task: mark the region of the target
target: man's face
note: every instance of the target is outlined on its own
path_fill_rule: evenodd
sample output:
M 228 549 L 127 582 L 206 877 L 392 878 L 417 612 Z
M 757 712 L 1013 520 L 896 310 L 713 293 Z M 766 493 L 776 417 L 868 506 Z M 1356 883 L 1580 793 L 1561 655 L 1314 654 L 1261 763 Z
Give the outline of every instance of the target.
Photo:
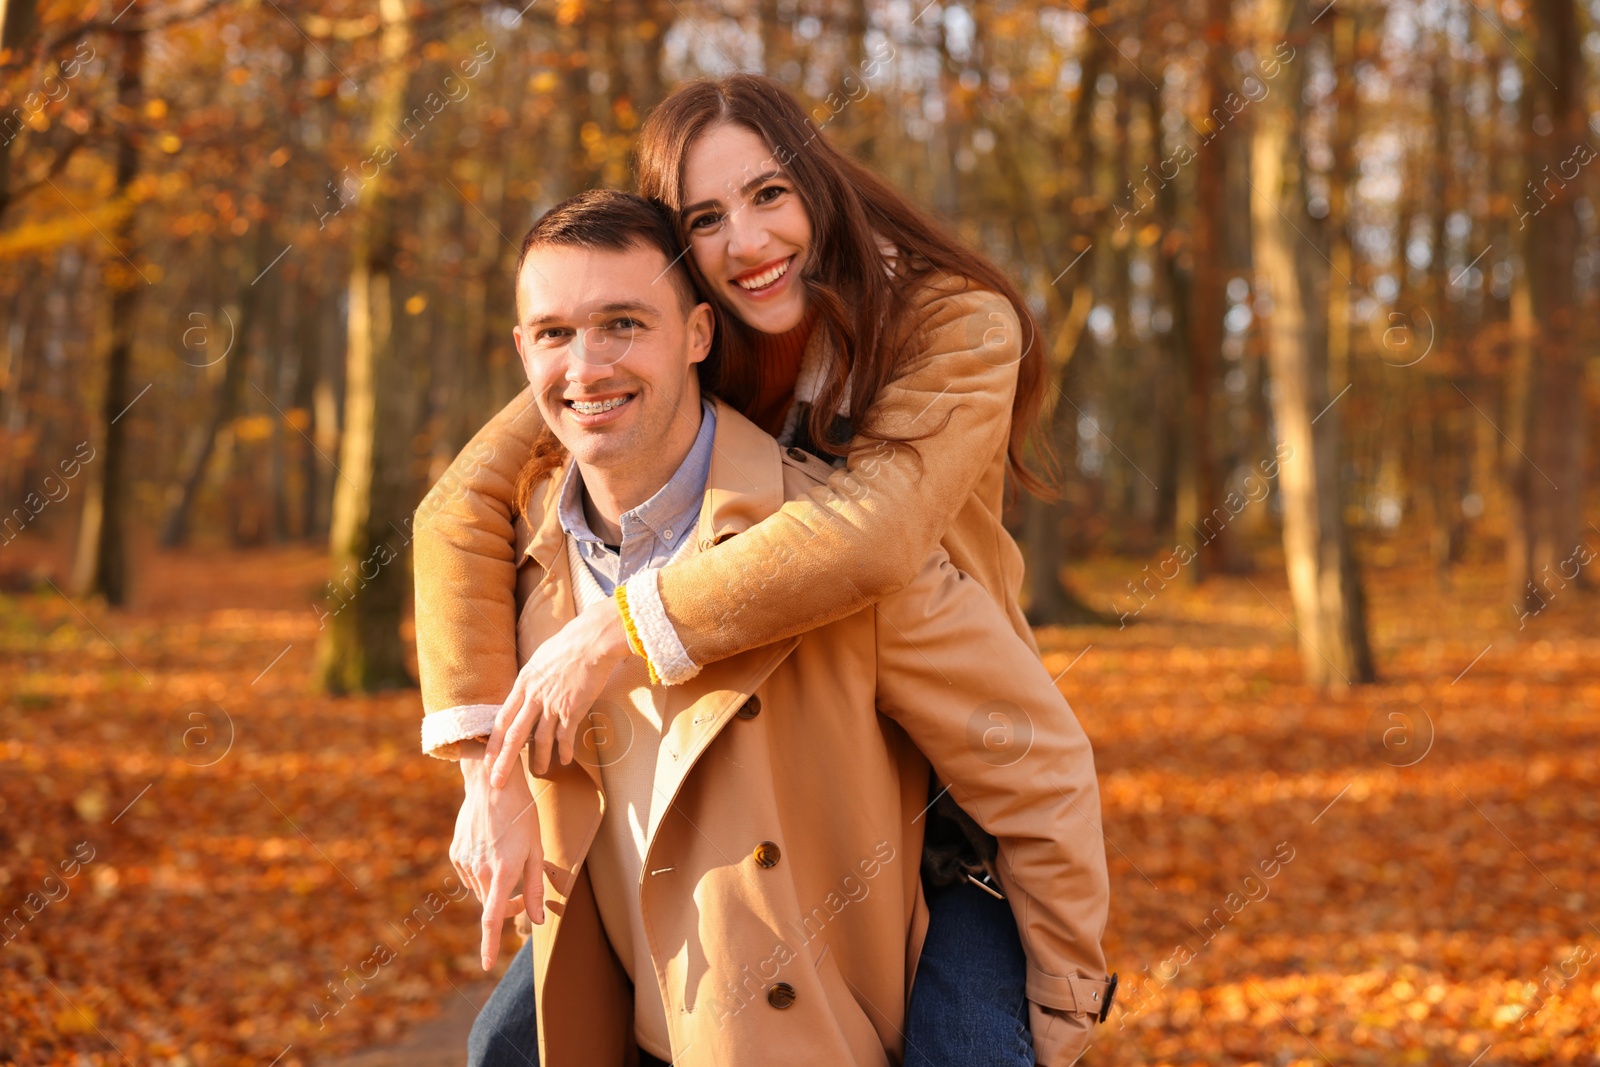
M 699 388 L 693 365 L 707 357 L 712 335 L 712 310 L 702 302 L 686 312 L 662 253 L 642 245 L 618 252 L 552 245 L 530 251 L 518 280 L 519 325 L 513 330 L 516 344 L 543 419 L 580 464 L 600 471 L 652 466 L 654 457 L 686 451 L 700 423 Z

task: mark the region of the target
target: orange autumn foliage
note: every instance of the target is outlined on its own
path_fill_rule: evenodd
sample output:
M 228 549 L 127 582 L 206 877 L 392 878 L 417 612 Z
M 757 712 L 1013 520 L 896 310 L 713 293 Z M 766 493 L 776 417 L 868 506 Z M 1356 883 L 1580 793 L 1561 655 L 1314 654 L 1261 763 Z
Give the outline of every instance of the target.
M 1599 893 L 1600 667 L 1595 604 L 1577 592 L 1523 625 L 1501 602 L 1497 568 L 1468 564 L 1445 596 L 1427 570 L 1377 566 L 1367 580 L 1383 684 L 1329 699 L 1303 687 L 1280 570 L 1159 589 L 1133 625 L 1043 631 L 1046 660 L 1096 744 L 1114 897 L 1106 950 L 1123 983 L 1086 1063 L 1150 1064 L 1580 1064 L 1600 1061 L 1600 933 L 1589 920 Z M 19 1063 L 311 1064 L 390 1038 L 476 975 L 476 907 L 452 880 L 447 850 L 460 790 L 455 770 L 418 754 L 415 692 L 335 700 L 307 695 L 323 557 L 295 549 L 150 557 L 133 609 L 116 615 L 45 592 L 0 598 L 0 908 L 29 915 L 0 950 L 0 1060 Z M 1127 565 L 1097 564 L 1073 576 L 1092 604 L 1124 589 Z

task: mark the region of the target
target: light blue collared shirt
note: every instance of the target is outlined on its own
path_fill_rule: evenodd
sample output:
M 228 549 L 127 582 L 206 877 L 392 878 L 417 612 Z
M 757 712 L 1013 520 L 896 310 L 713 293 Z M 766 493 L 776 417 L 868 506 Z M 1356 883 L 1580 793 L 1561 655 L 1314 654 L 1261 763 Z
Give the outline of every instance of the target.
M 571 464 L 562 486 L 557 516 L 564 531 L 576 540 L 579 553 L 605 594 L 611 596 L 617 587 L 643 568 L 663 565 L 687 538 L 693 537 L 702 505 L 712 457 L 716 420 L 713 405 L 702 398 L 703 420 L 691 449 L 670 480 L 647 501 L 619 517 L 623 543 L 617 547 L 607 546 L 591 529 L 584 515 L 582 478 L 576 463 Z

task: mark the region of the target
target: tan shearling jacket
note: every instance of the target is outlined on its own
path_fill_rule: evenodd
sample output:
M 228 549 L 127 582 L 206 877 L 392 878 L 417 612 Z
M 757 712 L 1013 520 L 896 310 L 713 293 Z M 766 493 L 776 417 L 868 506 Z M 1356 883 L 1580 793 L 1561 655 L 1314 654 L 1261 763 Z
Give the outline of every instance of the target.
M 1017 636 L 1037 648 L 1017 602 L 1022 580 L 1022 555 L 1002 523 L 1006 447 L 1020 358 L 1041 358 L 1039 340 L 1024 338 L 1008 301 L 961 278 L 942 276 L 913 294 L 912 355 L 871 406 L 886 435 L 916 439 L 913 447 L 860 442 L 827 482 L 783 503 L 771 519 L 740 536 L 665 568 L 655 576 L 664 615 L 689 658 L 702 666 L 851 615 L 911 583 L 937 545 L 990 595 Z M 513 622 L 513 487 L 541 422 L 526 390 L 477 434 L 420 505 L 414 526 L 416 633 L 425 711 L 469 712 L 482 724 L 509 694 L 518 668 Z M 818 330 L 810 346 L 826 344 Z
M 931 765 L 965 810 L 999 840 L 1001 876 L 1025 947 L 1035 1053 L 1042 1067 L 1066 1067 L 1081 1053 L 1106 994 L 1102 938 L 1109 895 L 1097 787 L 1089 741 L 1034 652 L 1010 632 L 993 596 L 936 547 L 903 588 L 852 614 L 714 662 L 681 686 L 662 687 L 662 739 L 654 787 L 667 804 L 649 833 L 639 893 L 654 972 L 652 994 L 664 998 L 676 1067 L 723 1065 L 888 1065 L 903 1057 L 905 1011 L 928 919 L 918 871 Z M 634 1059 L 632 987 L 605 934 L 585 860 L 607 803 L 599 767 L 627 731 L 583 729 L 577 760 L 531 780 L 545 851 L 547 919 L 532 931 L 541 1063 L 556 1067 L 620 1067 Z M 744 417 L 719 403 L 714 454 L 692 555 L 702 557 L 733 547 L 771 524 L 771 516 L 819 491 L 834 469 L 802 452 L 790 455 Z M 537 529 L 518 530 L 516 656 L 523 661 L 576 614 L 573 578 L 557 513 L 559 470 L 535 494 Z

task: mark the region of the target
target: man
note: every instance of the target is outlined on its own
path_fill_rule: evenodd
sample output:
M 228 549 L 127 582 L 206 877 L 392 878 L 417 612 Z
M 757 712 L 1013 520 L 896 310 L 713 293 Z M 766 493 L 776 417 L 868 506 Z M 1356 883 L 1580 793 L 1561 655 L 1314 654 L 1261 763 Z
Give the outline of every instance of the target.
M 906 1055 L 905 1007 L 928 919 L 918 871 L 930 770 L 1000 844 L 999 871 L 1027 953 L 1030 1032 L 1039 1064 L 1066 1067 L 1087 1045 L 1089 1020 L 1103 1016 L 1111 993 L 1100 948 L 1108 893 L 1092 755 L 1086 737 L 1035 655 L 1017 639 L 990 595 L 938 551 L 910 586 L 855 616 L 715 664 L 679 687 L 652 686 L 642 657 L 618 666 L 580 737 L 576 760 L 513 781 L 500 798 L 485 800 L 468 759 L 463 818 L 488 818 L 512 855 L 526 855 L 524 906 L 531 916 L 539 1061 L 552 1067 L 599 1064 L 887 1064 Z M 697 369 L 712 347 L 712 309 L 697 301 L 667 219 L 648 203 L 622 193 L 589 192 L 553 208 L 529 233 L 518 270 L 518 348 L 546 428 L 520 483 L 517 651 L 524 660 L 578 611 L 610 595 L 630 567 L 656 567 L 736 535 L 827 480 L 833 468 L 795 448 L 787 451 L 728 406 L 702 398 Z M 466 754 L 487 728 L 454 712 L 424 719 L 424 746 L 439 755 Z M 486 938 L 511 888 L 502 874 L 484 886 L 471 859 L 453 854 L 487 908 Z M 1010 729 L 1021 742 L 996 750 L 993 734 Z

